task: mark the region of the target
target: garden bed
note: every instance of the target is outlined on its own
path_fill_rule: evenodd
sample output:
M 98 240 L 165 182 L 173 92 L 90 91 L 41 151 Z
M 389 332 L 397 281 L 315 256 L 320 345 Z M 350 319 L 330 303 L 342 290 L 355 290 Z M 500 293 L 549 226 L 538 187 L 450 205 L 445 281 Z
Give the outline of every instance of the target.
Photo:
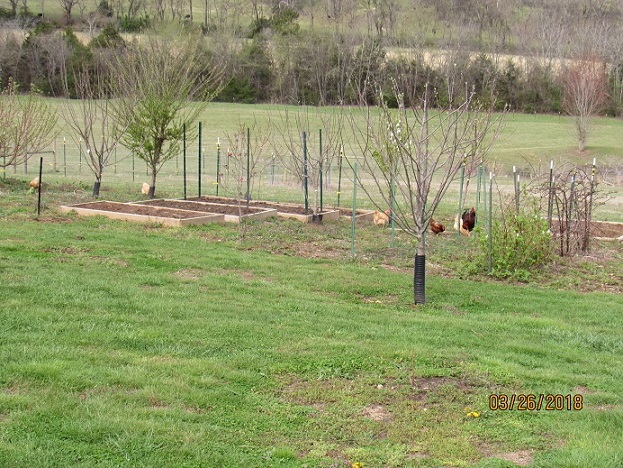
M 241 218 L 248 220 L 261 220 L 277 215 L 277 211 L 274 209 L 255 207 L 246 208 L 246 204 L 239 206 L 230 204 L 214 203 L 192 200 L 182 200 L 158 199 L 136 202 L 133 204 L 149 206 L 154 206 L 179 210 L 189 210 L 197 212 L 220 214 L 224 215 L 224 220 L 228 222 L 240 223 Z
M 113 219 L 144 223 L 151 223 L 177 227 L 188 225 L 196 225 L 212 223 L 224 223 L 224 214 L 207 213 L 195 211 L 134 204 L 105 201 L 99 201 L 88 203 L 60 207 L 60 212 L 69 212 L 73 211 L 82 216 L 104 216 Z
M 339 210 L 326 210 L 318 214 L 317 216 L 313 215 L 313 211 L 310 207 L 306 216 L 304 206 L 298 204 L 282 203 L 263 201 L 249 201 L 249 207 L 276 210 L 277 216 L 296 219 L 306 223 L 317 221 L 332 221 L 341 219 Z M 239 203 L 243 206 L 246 206 L 246 200 L 239 201 L 231 198 L 208 196 L 210 197 L 198 197 L 189 199 L 190 201 L 225 204 L 233 205 L 237 207 Z

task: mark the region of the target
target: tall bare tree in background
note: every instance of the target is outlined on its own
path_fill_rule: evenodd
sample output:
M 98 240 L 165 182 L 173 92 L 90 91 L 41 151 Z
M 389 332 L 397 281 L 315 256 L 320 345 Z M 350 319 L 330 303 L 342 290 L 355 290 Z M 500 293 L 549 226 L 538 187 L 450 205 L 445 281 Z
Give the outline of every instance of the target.
M 18 85 L 13 80 L 9 80 L 8 86 L 0 91 L 0 166 L 4 172 L 8 166 L 13 166 L 14 173 L 18 165 L 26 164 L 32 154 L 38 152 L 50 143 L 55 138 L 56 112 L 46 101 L 42 99 L 39 92 L 33 87 L 26 95 L 20 95 Z
M 606 65 L 604 61 L 594 54 L 576 56 L 574 60 L 567 64 L 562 72 L 562 79 L 564 90 L 563 106 L 566 112 L 574 118 L 579 151 L 585 150 L 590 118 L 602 110 L 606 102 L 607 96 L 607 86 Z
M 362 184 L 361 187 L 381 211 L 392 206 L 391 216 L 398 227 L 414 237 L 417 243 L 414 271 L 414 299 L 416 304 L 425 303 L 425 258 L 426 252 L 425 235 L 432 217 L 451 184 L 455 181 L 461 166 L 481 157 L 481 152 L 472 150 L 490 145 L 496 135 L 500 120 L 494 118 L 491 107 L 484 107 L 475 102 L 473 93 L 462 97 L 460 103 L 451 98 L 447 110 L 431 109 L 435 91 L 427 86 L 420 98 L 418 106 L 407 108 L 399 91 L 395 91 L 399 106 L 397 110 L 388 108 L 382 95 L 379 99 L 380 105 L 374 108 L 367 106 L 361 107 L 365 117 L 365 128 L 353 122 L 352 127 L 364 158 L 363 163 L 366 174 L 374 181 L 372 188 Z
M 164 35 L 148 35 L 141 42 L 130 45 L 127 52 L 119 58 L 116 71 L 117 94 L 122 98 L 115 104 L 114 116 L 126 129 L 121 141 L 141 159 L 145 161 L 152 176 L 148 197 L 153 198 L 155 194 L 157 174 L 164 164 L 178 154 L 183 136 L 183 126 L 192 124 L 222 86 L 222 66 L 204 52 L 202 37 L 196 34 L 187 34 L 176 40 Z

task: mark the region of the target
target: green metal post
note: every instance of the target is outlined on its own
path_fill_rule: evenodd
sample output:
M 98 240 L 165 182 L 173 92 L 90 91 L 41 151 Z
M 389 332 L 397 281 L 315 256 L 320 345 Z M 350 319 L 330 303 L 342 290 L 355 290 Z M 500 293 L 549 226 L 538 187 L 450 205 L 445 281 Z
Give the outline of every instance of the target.
M 43 157 L 40 157 L 39 174 L 38 195 L 37 215 L 39 216 L 40 215 L 41 207 L 41 200 L 42 180 L 42 179 Z
M 220 177 L 220 148 L 221 150 L 220 143 L 220 137 L 217 137 L 217 161 L 216 182 L 216 196 L 218 197 L 219 193 Z
M 186 122 L 183 125 L 183 196 L 185 201 L 187 198 L 187 159 L 186 136 Z
M 199 122 L 198 131 L 198 196 L 200 199 L 202 192 L 201 193 L 202 174 L 201 152 L 202 138 L 202 122 Z
M 320 154 L 319 171 L 319 180 L 320 200 L 320 213 L 324 212 L 323 211 L 323 162 L 322 139 L 322 129 L 319 129 L 319 150 Z
M 548 210 L 547 214 L 548 224 L 550 231 L 552 226 L 553 202 L 553 196 L 554 186 L 553 182 L 554 180 L 553 171 L 554 163 L 551 159 L 550 166 L 549 182 L 548 205 Z
M 247 211 L 248 211 L 250 203 L 251 196 L 250 191 L 250 171 L 251 167 L 250 142 L 250 128 L 247 128 L 247 153 L 246 182 L 246 186 L 247 190 L 246 191 Z
M 82 157 L 82 153 L 81 138 L 79 140 L 79 174 L 81 174 Z
M 303 168 L 304 190 L 304 207 L 305 211 L 304 212 L 307 217 L 308 214 L 308 207 L 309 203 L 308 198 L 308 179 L 307 156 L 307 151 L 306 132 L 303 132 Z
M 466 162 L 464 157 L 461 168 L 460 179 L 459 205 L 458 206 L 458 225 L 457 236 L 460 236 L 460 230 L 462 222 L 461 215 L 462 217 L 463 199 L 463 191 L 465 172 L 465 164 Z
M 519 200 L 518 179 L 516 170 L 516 166 L 513 166 L 513 183 L 514 187 L 515 201 L 516 211 L 519 211 Z
M 344 153 L 343 146 L 341 146 L 340 150 L 340 154 L 338 162 L 338 181 L 337 200 L 337 204 L 338 208 L 340 206 L 341 186 L 342 172 L 342 168 Z
M 492 226 L 493 222 L 492 215 L 492 185 L 493 187 L 492 178 L 492 174 L 490 171 L 489 176 L 489 213 L 488 236 L 488 273 L 491 274 L 492 270 Z
M 64 169 L 64 175 L 66 178 L 67 174 L 67 170 L 66 153 L 66 141 L 64 136 L 63 141 L 63 151 Z
M 351 228 L 351 256 L 355 257 L 355 236 L 356 216 L 357 194 L 357 178 L 358 164 L 356 161 L 354 164 L 354 174 L 353 181 L 354 179 L 353 192 L 353 203 L 352 207 Z

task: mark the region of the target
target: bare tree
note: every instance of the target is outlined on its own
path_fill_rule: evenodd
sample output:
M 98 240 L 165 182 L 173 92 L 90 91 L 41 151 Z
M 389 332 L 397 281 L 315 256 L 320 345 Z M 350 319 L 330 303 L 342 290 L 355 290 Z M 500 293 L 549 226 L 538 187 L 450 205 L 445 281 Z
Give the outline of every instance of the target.
M 118 61 L 115 82 L 120 100 L 116 101 L 115 118 L 123 123 L 126 130 L 121 141 L 141 159 L 145 161 L 151 173 L 151 182 L 148 197 L 154 198 L 157 175 L 162 166 L 177 154 L 183 137 L 183 125 L 194 122 L 205 106 L 218 92 L 222 84 L 222 67 L 203 54 L 202 39 L 199 35 L 190 34 L 178 41 L 161 35 L 145 37 L 141 44 L 134 43 Z
M 309 187 L 314 194 L 318 194 L 321 188 L 320 181 L 327 181 L 327 173 L 342 143 L 342 137 L 344 126 L 344 117 L 341 111 L 335 111 L 325 112 L 320 108 L 301 107 L 294 112 L 285 111 L 274 121 L 275 135 L 273 142 L 273 149 L 279 160 L 286 170 L 297 177 L 298 181 L 303 185 L 307 183 L 308 188 L 307 197 L 309 196 Z M 319 200 L 315 197 L 314 201 L 313 214 L 318 215 L 320 207 Z M 309 204 L 309 199 L 304 200 Z M 320 142 L 322 137 L 322 147 Z
M 40 97 L 40 93 L 33 87 L 26 95 L 19 95 L 19 87 L 11 78 L 7 87 L 1 90 L 0 95 L 0 158 L 0 166 L 3 170 L 12 165 L 15 171 L 17 166 L 26 163 L 32 154 L 38 152 L 50 143 L 55 137 L 56 114 L 52 107 Z
M 566 66 L 562 74 L 564 93 L 563 106 L 566 112 L 574 117 L 579 152 L 584 151 L 588 134 L 589 119 L 602 110 L 606 102 L 607 94 L 607 85 L 606 66 L 603 60 L 594 55 L 584 55 L 578 57 Z
M 456 177 L 461 165 L 481 157 L 481 152 L 472 150 L 491 143 L 496 135 L 496 123 L 501 122 L 493 117 L 492 108 L 481 107 L 475 102 L 473 93 L 464 96 L 462 102 L 456 104 L 451 100 L 447 110 L 430 109 L 435 91 L 427 86 L 417 107 L 408 108 L 404 105 L 402 97 L 396 90 L 396 98 L 400 105 L 397 111 L 388 108 L 382 95 L 378 100 L 380 104 L 376 109 L 364 105 L 365 128 L 354 122 L 352 126 L 362 153 L 365 173 L 374 181 L 371 188 L 362 184 L 362 188 L 381 211 L 392 206 L 391 217 L 398 226 L 417 240 L 414 274 L 414 299 L 416 304 L 425 303 L 425 234 L 436 209 Z
M 110 95 L 110 90 L 104 72 L 104 66 L 96 68 L 94 72 L 85 67 L 80 71 L 73 74 L 73 94 L 77 96 L 77 101 L 65 100 L 63 118 L 74 131 L 77 136 L 83 140 L 86 148 L 86 163 L 95 178 L 93 186 L 93 196 L 98 197 L 105 168 L 109 165 L 116 147 L 126 128 L 127 120 L 114 118 Z M 63 81 L 66 94 L 70 94 L 69 86 L 66 72 Z
M 71 14 L 72 12 L 73 7 L 77 4 L 78 4 L 78 0 L 58 0 L 61 7 L 65 15 L 65 20 L 66 24 L 71 24 L 72 20 Z

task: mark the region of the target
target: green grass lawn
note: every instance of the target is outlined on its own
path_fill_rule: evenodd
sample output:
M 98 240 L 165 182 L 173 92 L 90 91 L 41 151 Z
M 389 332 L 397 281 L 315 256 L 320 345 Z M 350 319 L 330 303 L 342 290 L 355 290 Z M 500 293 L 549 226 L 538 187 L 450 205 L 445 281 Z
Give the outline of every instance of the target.
M 410 274 L 399 268 L 385 268 L 382 255 L 372 258 L 360 240 L 358 257 L 304 258 L 295 254 L 298 248 L 344 248 L 349 228 L 337 223 L 318 227 L 277 220 L 252 226 L 244 241 L 232 225 L 173 229 L 59 215 L 51 205 L 38 220 L 22 202 L 9 203 L 5 192 L 0 227 L 0 464 L 4 466 L 337 466 L 455 466 L 510 467 L 515 462 L 543 467 L 620 467 L 623 460 L 623 306 L 620 295 L 466 280 L 444 276 L 428 276 L 428 304 L 413 307 Z M 582 395 L 582 410 L 501 411 L 489 409 L 490 394 Z M 369 244 L 387 241 L 387 232 L 361 229 Z M 433 241 L 431 260 L 442 253 L 447 238 Z M 413 252 L 406 243 L 397 250 L 405 266 Z

